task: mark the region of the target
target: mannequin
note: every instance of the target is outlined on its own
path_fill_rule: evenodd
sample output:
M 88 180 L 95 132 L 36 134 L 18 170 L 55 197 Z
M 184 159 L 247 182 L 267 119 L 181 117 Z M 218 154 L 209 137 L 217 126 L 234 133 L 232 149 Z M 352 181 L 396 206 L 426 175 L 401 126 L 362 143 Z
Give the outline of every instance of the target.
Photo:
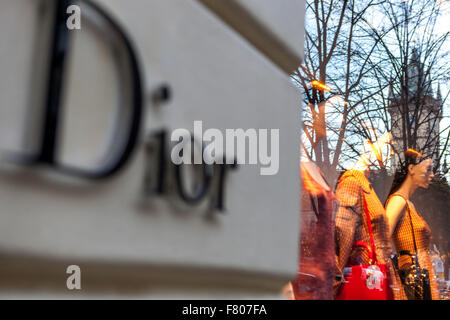
M 384 208 L 368 179 L 370 169 L 378 165 L 383 167 L 388 159 L 382 157 L 381 148 L 389 143 L 391 134 L 386 134 L 374 143 L 366 140 L 366 145 L 370 146 L 369 150 L 360 157 L 352 169 L 348 170 L 339 178 L 336 190 L 336 195 L 340 202 L 340 206 L 337 213 L 335 225 L 336 259 L 336 279 L 334 283 L 334 295 L 338 295 L 340 286 L 344 280 L 343 272 L 345 267 L 356 265 L 369 265 L 368 251 L 361 247 L 352 247 L 358 240 L 370 244 L 370 239 L 364 205 L 364 199 L 366 200 L 371 222 L 378 263 L 387 265 L 390 282 L 389 299 L 402 300 L 406 298 L 390 258 L 391 251 L 388 222 Z
M 334 217 L 337 207 L 336 199 L 332 190 L 325 180 L 321 171 L 305 154 L 301 159 L 302 198 L 301 201 L 301 224 L 299 250 L 299 263 L 297 276 L 295 280 L 291 282 L 290 287 L 292 291 L 292 298 L 298 300 L 311 299 L 329 300 L 333 298 L 333 293 L 332 288 L 334 276 L 334 259 L 332 254 L 334 249 L 333 236 L 333 231 Z
M 420 267 L 428 270 L 430 278 L 431 298 L 438 300 L 439 298 L 438 288 L 429 250 L 430 245 L 431 231 L 427 223 L 417 211 L 410 199 L 415 192 L 419 187 L 424 188 L 428 187 L 434 175 L 432 169 L 432 159 L 425 159 L 422 154 L 412 149 L 408 149 L 405 153 L 405 161 L 403 166 L 396 173 L 389 197 L 386 203 L 386 212 L 389 222 L 389 231 L 396 249 L 398 253 L 407 251 L 414 254 L 417 247 L 417 256 Z M 398 259 L 398 266 L 400 270 L 408 268 L 412 263 L 410 255 L 400 255 Z M 416 248 L 414 247 L 414 238 L 416 242 Z
M 307 171 L 314 181 L 316 181 L 324 190 L 328 191 L 332 190 L 328 184 L 325 180 L 321 171 L 319 167 L 313 163 L 310 159 L 306 154 L 302 154 L 301 161 L 301 166 L 303 166 Z

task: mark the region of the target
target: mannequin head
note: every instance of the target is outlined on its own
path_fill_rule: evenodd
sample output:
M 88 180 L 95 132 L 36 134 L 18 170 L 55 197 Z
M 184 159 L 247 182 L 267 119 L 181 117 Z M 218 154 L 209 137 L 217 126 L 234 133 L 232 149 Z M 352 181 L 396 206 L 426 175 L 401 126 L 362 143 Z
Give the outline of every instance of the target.
M 408 174 L 411 178 L 413 182 L 416 186 L 424 188 L 428 188 L 431 181 L 434 176 L 432 168 L 433 163 L 431 159 L 425 159 L 416 165 L 410 164 L 408 167 Z
M 408 149 L 404 154 L 405 156 L 405 160 L 403 164 L 397 171 L 395 175 L 393 184 L 391 190 L 389 194 L 396 192 L 403 184 L 407 180 L 411 183 L 413 188 L 415 189 L 418 187 L 424 188 L 428 188 L 431 181 L 434 176 L 433 170 L 433 163 L 432 159 L 424 157 L 421 153 L 417 151 L 412 149 Z
M 384 133 L 377 141 L 373 142 L 369 140 L 364 141 L 364 151 L 355 164 L 353 169 L 358 170 L 364 171 L 368 169 L 379 168 L 385 168 L 390 158 L 391 153 L 384 150 L 386 146 L 389 152 L 390 141 L 393 136 L 389 133 Z

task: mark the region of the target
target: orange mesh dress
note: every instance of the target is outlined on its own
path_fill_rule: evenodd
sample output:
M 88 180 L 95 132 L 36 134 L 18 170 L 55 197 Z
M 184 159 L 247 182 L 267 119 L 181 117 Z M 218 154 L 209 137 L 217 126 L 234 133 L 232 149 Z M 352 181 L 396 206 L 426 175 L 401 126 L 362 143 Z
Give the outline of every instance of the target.
M 406 200 L 407 208 L 410 212 L 416 241 L 418 262 L 421 267 L 428 270 L 430 278 L 430 283 L 432 298 L 434 300 L 439 300 L 438 286 L 437 285 L 436 277 L 429 250 L 431 234 L 431 231 L 427 223 L 404 196 L 398 193 L 395 193 L 390 196 L 388 200 L 395 195 L 400 196 Z M 410 218 L 405 209 L 405 214 L 400 218 L 392 235 L 392 239 L 397 252 L 404 251 L 408 251 L 414 254 L 414 244 Z M 411 263 L 411 258 L 407 255 L 403 255 L 399 257 L 398 265 L 400 269 Z
M 365 249 L 359 247 L 352 249 L 353 244 L 358 241 L 363 241 L 370 244 L 370 240 L 365 220 L 363 194 L 366 199 L 372 225 L 378 263 L 388 265 L 388 275 L 391 280 L 391 286 L 394 300 L 406 300 L 406 296 L 403 290 L 398 274 L 396 273 L 390 258 L 391 248 L 388 231 L 389 227 L 384 207 L 375 192 L 363 171 L 355 170 L 348 170 L 342 175 L 337 184 L 336 195 L 340 202 L 340 206 L 336 216 L 335 226 L 336 248 L 336 274 L 342 275 L 345 267 L 353 265 L 369 264 L 369 258 Z M 335 297 L 341 284 L 341 281 L 335 279 L 334 286 Z

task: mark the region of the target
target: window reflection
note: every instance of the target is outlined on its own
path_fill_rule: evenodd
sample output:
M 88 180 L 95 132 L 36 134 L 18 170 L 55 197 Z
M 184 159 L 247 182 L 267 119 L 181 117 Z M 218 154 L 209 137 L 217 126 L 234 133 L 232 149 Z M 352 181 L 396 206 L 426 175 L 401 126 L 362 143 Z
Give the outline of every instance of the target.
M 291 283 L 295 299 L 352 299 L 352 291 L 342 297 L 342 286 L 349 282 L 348 271 L 360 265 L 362 274 L 374 284 L 376 272 L 370 266 L 376 265 L 381 273 L 385 272 L 389 284 L 384 294 L 371 297 L 383 299 L 449 299 L 450 270 L 449 263 L 450 246 L 449 241 L 450 221 L 447 213 L 450 202 L 447 161 L 449 155 L 450 127 L 448 99 L 448 51 L 450 47 L 447 18 L 450 8 L 449 2 L 429 0 L 388 2 L 344 1 L 338 3 L 328 0 L 307 1 L 306 8 L 305 62 L 292 76 L 292 80 L 304 94 L 301 149 L 303 154 L 301 163 L 302 193 L 298 275 Z M 415 267 L 417 287 L 421 287 L 422 294 L 412 293 L 405 280 L 411 267 Z M 428 278 L 421 282 L 417 280 L 426 273 Z M 327 220 L 321 226 L 318 217 L 322 217 Z M 359 298 L 372 298 L 360 293 Z M 429 296 L 424 293 L 428 284 Z M 313 176 L 310 171 L 320 173 Z M 334 261 L 328 260 L 332 254 Z

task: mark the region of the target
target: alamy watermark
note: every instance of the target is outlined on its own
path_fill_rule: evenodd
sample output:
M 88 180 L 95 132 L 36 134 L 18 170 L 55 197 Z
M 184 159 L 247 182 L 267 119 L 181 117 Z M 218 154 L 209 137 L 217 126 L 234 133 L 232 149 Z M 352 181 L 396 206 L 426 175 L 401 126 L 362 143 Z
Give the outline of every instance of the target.
M 71 275 L 66 279 L 66 285 L 69 290 L 81 290 L 81 270 L 79 266 L 77 265 L 71 265 L 67 267 L 66 272 L 66 273 Z
M 71 5 L 67 7 L 66 13 L 70 15 L 67 19 L 66 21 L 66 25 L 69 30 L 80 30 L 81 28 L 81 9 L 79 6 L 75 5 Z
M 214 128 L 210 128 L 204 131 L 202 121 L 194 121 L 194 126 L 193 137 L 189 130 L 181 128 L 173 131 L 171 135 L 171 141 L 178 143 L 172 148 L 171 155 L 171 160 L 175 165 L 186 164 L 200 164 L 204 163 L 209 164 L 231 164 L 235 163 L 240 164 L 261 164 L 260 175 L 274 175 L 278 173 L 279 169 L 279 129 L 256 129 L 252 128 L 246 129 L 226 129 L 224 134 L 221 130 Z M 194 137 L 202 142 L 203 148 L 194 148 L 192 141 Z

